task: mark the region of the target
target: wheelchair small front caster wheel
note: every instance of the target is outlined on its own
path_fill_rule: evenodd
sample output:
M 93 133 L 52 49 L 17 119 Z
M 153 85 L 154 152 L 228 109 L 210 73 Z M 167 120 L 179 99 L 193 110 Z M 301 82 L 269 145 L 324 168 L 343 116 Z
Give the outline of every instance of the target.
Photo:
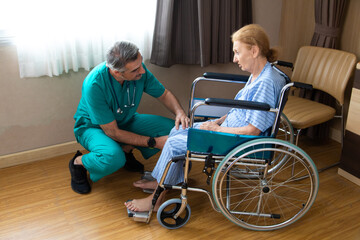
M 162 204 L 158 210 L 157 215 L 158 222 L 164 227 L 168 229 L 175 229 L 179 228 L 183 226 L 187 223 L 189 219 L 191 214 L 191 210 L 189 205 L 187 204 L 185 209 L 182 214 L 175 219 L 174 217 L 176 213 L 177 213 L 181 206 L 181 200 L 179 199 L 170 199 Z

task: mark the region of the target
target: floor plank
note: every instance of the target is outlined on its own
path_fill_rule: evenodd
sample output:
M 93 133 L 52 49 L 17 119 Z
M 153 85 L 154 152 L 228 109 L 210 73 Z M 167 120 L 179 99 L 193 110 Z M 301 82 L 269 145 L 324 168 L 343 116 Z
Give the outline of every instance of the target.
M 148 195 L 133 187 L 132 182 L 140 178 L 140 174 L 128 172 L 122 169 L 92 185 L 92 192 L 87 195 L 80 195 L 73 192 L 70 187 L 70 176 L 68 170 L 68 162 L 72 155 L 68 154 L 61 156 L 27 164 L 0 169 L 0 239 L 106 239 L 237 239 L 241 238 L 248 239 L 360 239 L 360 187 L 338 175 L 336 167 L 320 173 L 320 188 L 316 201 L 313 206 L 305 216 L 297 222 L 287 228 L 269 232 L 256 232 L 243 229 L 236 226 L 230 222 L 221 214 L 213 210 L 207 196 L 201 193 L 189 192 L 188 197 L 192 212 L 189 222 L 182 228 L 175 230 L 168 230 L 160 226 L 154 214 L 151 222 L 147 224 L 132 221 L 127 215 L 126 210 L 123 204 L 127 199 L 144 197 Z M 333 141 L 322 143 L 303 138 L 300 145 L 314 160 L 319 167 L 335 162 L 340 158 L 340 144 Z M 194 164 L 190 181 L 190 186 L 201 186 L 206 188 L 205 177 L 201 172 L 201 164 Z M 154 156 L 151 160 L 144 161 L 146 169 L 151 170 L 155 163 L 158 156 Z M 168 194 L 167 198 L 174 198 L 179 196 L 179 192 L 174 190 Z M 137 152 L 136 157 L 140 158 Z

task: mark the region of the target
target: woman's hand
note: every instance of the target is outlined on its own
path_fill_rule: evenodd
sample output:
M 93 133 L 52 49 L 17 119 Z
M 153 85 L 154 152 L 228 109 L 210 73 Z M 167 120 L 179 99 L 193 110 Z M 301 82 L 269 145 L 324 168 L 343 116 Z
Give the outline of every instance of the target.
M 227 116 L 227 114 L 223 116 L 222 117 L 215 120 L 214 122 L 220 126 L 225 120 Z
M 207 121 L 200 125 L 200 129 L 204 130 L 215 131 L 220 131 L 220 128 L 222 128 L 218 125 L 219 124 L 213 121 Z

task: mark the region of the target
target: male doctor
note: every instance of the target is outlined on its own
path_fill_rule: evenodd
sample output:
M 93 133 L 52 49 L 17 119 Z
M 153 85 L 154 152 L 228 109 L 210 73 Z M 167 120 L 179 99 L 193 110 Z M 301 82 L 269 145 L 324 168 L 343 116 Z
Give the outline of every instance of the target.
M 136 112 L 144 92 L 156 98 L 175 115 L 175 125 L 178 130 L 180 123 L 184 129 L 188 126 L 188 118 L 176 97 L 158 81 L 142 62 L 142 57 L 137 46 L 129 42 L 122 41 L 114 44 L 107 52 L 106 61 L 95 67 L 88 75 L 83 82 L 81 99 L 74 117 L 75 121 L 74 131 L 77 141 L 90 152 L 84 155 L 78 151 L 69 163 L 71 178 L 71 186 L 74 191 L 80 194 L 85 194 L 91 192 L 91 187 L 87 177 L 88 170 L 90 179 L 95 182 L 123 167 L 128 170 L 143 172 L 144 166 L 134 158 L 132 151 L 134 147 L 140 150 L 145 159 L 152 156 L 162 148 L 167 140 L 167 136 L 174 125 L 174 120 L 160 116 L 145 114 L 140 114 Z

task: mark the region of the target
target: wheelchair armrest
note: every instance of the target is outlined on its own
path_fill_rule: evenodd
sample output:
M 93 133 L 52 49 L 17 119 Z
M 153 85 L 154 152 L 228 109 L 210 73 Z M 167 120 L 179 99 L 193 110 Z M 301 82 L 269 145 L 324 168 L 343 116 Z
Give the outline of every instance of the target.
M 271 108 L 268 104 L 259 102 L 246 101 L 242 100 L 225 99 L 213 98 L 206 98 L 205 100 L 205 104 L 210 105 L 217 106 L 221 106 L 235 108 L 249 109 L 254 110 L 269 111 Z
M 248 80 L 249 76 L 243 75 L 231 74 L 223 73 L 205 72 L 203 75 L 203 77 L 208 78 L 217 79 L 230 80 L 242 82 L 246 83 Z

